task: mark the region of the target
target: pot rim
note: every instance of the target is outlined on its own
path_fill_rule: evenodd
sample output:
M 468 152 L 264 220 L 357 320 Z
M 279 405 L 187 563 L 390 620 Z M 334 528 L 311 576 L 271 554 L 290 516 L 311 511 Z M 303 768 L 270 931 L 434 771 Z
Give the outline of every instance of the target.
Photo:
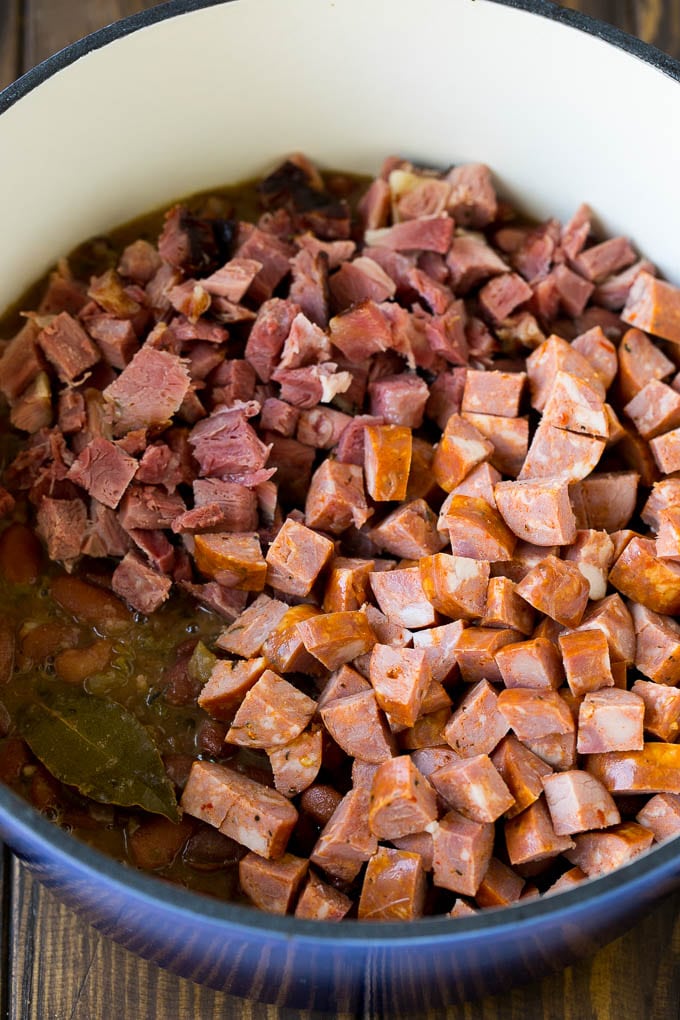
M 102 885 L 123 898 L 133 895 L 137 905 L 179 913 L 185 921 L 222 926 L 247 936 L 255 934 L 279 941 L 309 943 L 359 949 L 385 942 L 391 947 L 412 947 L 444 941 L 450 944 L 483 940 L 491 933 L 511 937 L 517 925 L 573 922 L 576 914 L 597 899 L 606 917 L 608 904 L 618 900 L 624 889 L 631 898 L 640 893 L 641 902 L 648 902 L 655 888 L 680 876 L 680 857 L 677 839 L 669 840 L 609 874 L 586 881 L 557 895 L 530 899 L 513 905 L 455 919 L 439 916 L 405 922 L 370 922 L 346 919 L 341 925 L 268 914 L 251 907 L 217 899 L 176 886 L 121 863 L 63 831 L 7 787 L 0 785 L 0 826 L 9 834 L 8 841 L 31 847 L 23 856 L 42 870 L 46 861 L 57 862 L 72 872 L 75 864 L 81 877 Z M 43 83 L 83 57 L 136 31 L 184 14 L 229 3 L 235 0 L 171 0 L 113 23 L 73 43 L 40 63 L 0 92 L 0 116 Z M 581 12 L 557 6 L 552 0 L 487 0 L 494 3 L 572 27 L 628 53 L 680 83 L 680 61 L 624 31 Z

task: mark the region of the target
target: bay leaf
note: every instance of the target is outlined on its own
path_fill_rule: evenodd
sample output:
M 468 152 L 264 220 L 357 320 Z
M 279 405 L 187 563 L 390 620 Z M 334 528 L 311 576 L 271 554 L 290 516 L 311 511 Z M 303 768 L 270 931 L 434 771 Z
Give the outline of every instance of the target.
M 116 702 L 95 697 L 77 689 L 55 689 L 36 692 L 19 714 L 18 728 L 35 755 L 57 779 L 76 788 L 83 794 L 99 802 L 121 806 L 137 806 L 175 821 L 179 818 L 174 788 L 167 776 L 159 753 L 143 725 L 130 713 Z

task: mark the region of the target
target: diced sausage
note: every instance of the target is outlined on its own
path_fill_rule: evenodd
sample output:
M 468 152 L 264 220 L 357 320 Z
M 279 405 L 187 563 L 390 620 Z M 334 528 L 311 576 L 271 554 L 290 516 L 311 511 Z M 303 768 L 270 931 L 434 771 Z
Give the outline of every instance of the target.
M 560 476 L 572 482 L 582 480 L 594 470 L 605 450 L 606 441 L 590 435 L 573 432 L 557 427 L 542 419 L 535 432 L 526 457 L 519 475 L 519 479 L 534 478 L 548 478 Z
M 418 566 L 386 571 L 370 573 L 370 584 L 379 606 L 391 621 L 402 627 L 415 628 L 432 626 L 436 621 L 436 613 L 423 588 Z
M 259 654 L 268 635 L 278 626 L 289 607 L 284 603 L 271 598 L 263 593 L 227 627 L 217 638 L 216 645 L 219 649 L 249 658 Z
M 466 375 L 461 411 L 514 418 L 518 416 L 520 402 L 527 377 L 525 372 L 480 371 L 469 369 Z
M 615 593 L 588 607 L 577 630 L 602 629 L 607 639 L 611 663 L 621 661 L 627 664 L 632 664 L 636 657 L 636 638 L 632 617 L 627 607 L 619 595 Z
M 438 552 L 445 544 L 445 538 L 437 531 L 437 517 L 423 499 L 415 499 L 399 507 L 393 511 L 379 523 L 370 529 L 369 536 L 377 547 L 399 557 L 414 559 Z
M 402 500 L 406 498 L 409 473 L 412 454 L 412 438 L 410 428 L 396 425 L 367 425 L 364 429 L 364 468 L 366 489 L 371 498 L 377 501 Z
M 680 565 L 657 557 L 653 540 L 635 536 L 628 543 L 612 567 L 609 579 L 611 584 L 634 602 L 639 603 L 657 613 L 671 616 L 680 613 Z
M 420 559 L 419 566 L 422 585 L 428 599 L 437 611 L 452 619 L 476 619 L 484 614 L 490 567 L 487 561 L 440 553 L 430 556 L 424 556 Z
M 517 586 L 516 593 L 531 604 L 534 608 L 567 627 L 577 627 L 581 621 L 588 601 L 589 585 L 575 564 L 561 560 L 554 556 L 547 556 L 523 578 Z
M 579 711 L 577 749 L 580 754 L 589 754 L 613 751 L 631 751 L 643 749 L 644 700 L 632 691 L 610 688 L 588 693 L 581 704 Z
M 506 817 L 511 818 L 520 813 L 537 800 L 543 794 L 543 779 L 552 773 L 551 767 L 522 744 L 514 734 L 507 734 L 491 755 L 491 759 L 514 799 L 514 803 L 506 810 Z
M 321 921 L 339 921 L 348 913 L 352 906 L 352 900 L 343 893 L 328 884 L 321 881 L 317 876 L 310 872 L 306 883 L 299 897 L 294 913 L 297 918 Z
M 310 729 L 302 732 L 288 744 L 269 750 L 268 755 L 274 778 L 275 788 L 286 797 L 295 797 L 314 782 L 322 765 L 322 729 Z
M 607 589 L 607 582 L 609 570 L 614 559 L 614 547 L 610 536 L 604 531 L 599 531 L 592 529 L 584 529 L 577 532 L 575 540 L 565 553 L 565 559 L 576 563 L 589 584 L 590 588 L 589 596 L 591 600 L 599 600 L 605 597 Z
M 680 626 L 672 617 L 659 614 L 633 602 L 631 608 L 632 623 L 635 630 L 635 639 L 632 643 L 635 665 L 638 670 L 657 684 L 677 685 L 680 681 Z
M 268 860 L 252 852 L 241 859 L 239 863 L 239 881 L 242 889 L 256 907 L 269 913 L 284 915 L 290 911 L 296 895 L 307 873 L 308 860 L 287 853 L 276 860 Z
M 680 833 L 680 797 L 676 794 L 665 793 L 656 795 L 650 798 L 636 816 L 636 821 L 647 829 L 653 832 L 655 840 L 659 843 Z
M 665 792 L 680 794 L 680 745 L 672 743 L 652 743 L 644 743 L 642 751 L 608 752 L 590 755 L 587 761 L 587 769 L 613 794 L 634 794 L 641 793 L 652 794 Z
M 674 742 L 680 733 L 680 689 L 662 684 L 638 679 L 631 688 L 632 693 L 641 697 L 644 703 L 644 731 L 666 742 Z
M 555 832 L 559 835 L 570 835 L 594 829 L 601 829 L 618 824 L 621 820 L 619 812 L 614 801 L 603 785 L 588 772 L 577 770 L 554 773 L 543 778 L 543 783 L 546 800 Z
M 296 808 L 280 794 L 227 767 L 204 761 L 195 761 L 181 799 L 182 810 L 201 819 L 261 856 L 274 859 L 282 856 L 298 817 Z
M 446 500 L 440 512 L 439 525 L 440 530 L 449 530 L 453 555 L 488 561 L 507 560 L 511 559 L 516 543 L 516 537 L 506 524 L 500 513 L 485 500 L 467 496 L 454 495 Z
M 481 625 L 487 627 L 510 628 L 527 635 L 532 632 L 534 623 L 535 615 L 532 608 L 516 594 L 516 584 L 505 576 L 491 577 L 487 588 L 486 605 Z
M 320 713 L 325 727 L 338 745 L 350 756 L 368 762 L 378 764 L 392 757 L 394 750 L 394 742 L 384 717 L 378 706 L 374 690 L 369 690 L 335 700 L 325 706 Z
M 484 877 L 475 897 L 477 904 L 481 907 L 495 907 L 506 906 L 519 900 L 525 885 L 524 879 L 496 857 L 492 857 Z
M 298 632 L 307 650 L 329 670 L 333 670 L 353 659 L 370 651 L 376 640 L 365 613 L 356 611 L 320 614 L 298 624 Z
M 389 840 L 409 834 L 423 831 L 437 819 L 437 808 L 435 791 L 428 780 L 419 770 L 408 755 L 391 758 L 379 765 L 374 775 L 371 791 L 369 815 L 369 824 L 372 831 L 379 840 Z
M 561 660 L 554 643 L 544 637 L 535 637 L 526 641 L 508 644 L 496 652 L 495 659 L 503 682 L 507 688 L 558 689 L 562 683 L 564 676 Z
M 344 797 L 323 829 L 310 856 L 310 861 L 331 876 L 346 882 L 352 881 L 358 874 L 363 863 L 373 857 L 377 850 L 377 841 L 370 829 L 368 822 L 370 795 L 366 789 L 353 788 Z
M 596 388 L 584 379 L 567 371 L 558 370 L 555 375 L 546 400 L 542 420 L 556 427 L 579 433 L 585 433 L 607 439 L 609 435 L 609 427 L 600 386 Z
M 529 421 L 527 417 L 508 418 L 489 414 L 473 413 L 464 411 L 461 416 L 492 444 L 494 450 L 489 456 L 490 463 L 503 474 L 515 477 L 520 473 L 527 454 L 529 442 Z
M 576 534 L 576 520 L 571 506 L 567 479 L 560 477 L 550 477 L 497 482 L 493 489 L 496 505 L 505 523 L 516 536 L 535 545 L 546 546 L 567 545 L 574 541 Z
M 470 689 L 451 716 L 444 729 L 444 737 L 456 753 L 462 757 L 470 757 L 482 754 L 490 754 L 509 730 L 509 725 L 504 716 L 497 710 L 497 693 L 487 679 L 483 679 Z
M 574 838 L 574 848 L 566 851 L 565 856 L 573 864 L 577 866 L 591 878 L 608 872 L 620 867 L 650 847 L 654 838 L 653 832 L 635 822 L 623 822 L 605 832 L 581 833 Z
M 487 870 L 492 855 L 494 835 L 494 827 L 492 823 L 479 823 L 466 818 L 453 809 L 442 818 L 433 833 L 433 884 L 464 895 L 475 896 Z
M 640 435 L 647 441 L 680 426 L 680 394 L 670 386 L 656 379 L 651 379 L 623 408 L 624 412 L 633 422 Z
M 373 513 L 367 506 L 363 483 L 363 472 L 360 466 L 353 464 L 346 464 L 327 458 L 317 469 L 312 476 L 307 493 L 305 504 L 305 522 L 308 527 L 327 531 L 335 535 L 342 533 L 353 524 L 358 528 L 362 527 Z
M 663 380 L 674 371 L 674 364 L 663 352 L 659 346 L 655 345 L 641 329 L 634 328 L 626 331 L 619 347 L 619 370 L 617 383 L 622 401 L 627 404 L 651 379 Z
M 546 860 L 555 857 L 572 849 L 575 844 L 568 835 L 558 835 L 555 831 L 544 797 L 540 797 L 520 814 L 506 821 L 504 830 L 507 852 L 511 865 L 519 865 Z
M 597 628 L 561 634 L 558 639 L 568 685 L 573 695 L 578 697 L 602 688 L 615 686 L 611 668 L 608 643 L 605 633 Z
M 472 469 L 482 462 L 489 459 L 494 451 L 493 445 L 471 424 L 458 414 L 451 414 L 435 452 L 432 468 L 434 476 L 440 487 L 449 492 L 462 482 Z
M 638 484 L 640 478 L 638 472 L 597 472 L 570 486 L 573 499 L 575 489 L 582 498 L 586 520 L 582 526 L 612 532 L 626 527 L 634 512 L 637 500 Z
M 368 862 L 358 906 L 358 917 L 363 920 L 386 921 L 407 921 L 422 916 L 425 900 L 426 882 L 422 859 L 419 854 L 380 846 L 377 852 Z
M 680 343 L 680 290 L 671 284 L 658 279 L 648 272 L 643 271 L 638 275 L 631 288 L 624 308 L 620 316 L 622 320 L 630 325 L 672 342 Z
M 488 755 L 480 754 L 475 756 L 453 761 L 434 771 L 430 778 L 436 790 L 449 806 L 472 820 L 480 822 L 494 822 L 514 805 L 514 798 Z
M 524 742 L 554 734 L 568 734 L 573 732 L 575 728 L 572 715 L 566 702 L 557 691 L 526 688 L 515 688 L 502 691 L 498 697 L 498 710 L 505 718 L 520 741 Z
M 493 682 L 500 682 L 501 676 L 495 661 L 495 656 L 498 650 L 507 644 L 517 641 L 520 636 L 516 631 L 509 629 L 474 627 L 468 627 L 460 635 L 456 644 L 455 655 L 463 680 L 467 682 L 475 682 L 485 678 Z
M 316 703 L 268 668 L 246 694 L 235 716 L 225 739 L 230 743 L 246 747 L 269 748 L 287 744 L 301 733 L 312 717 L 316 708 Z
M 234 709 L 240 704 L 244 696 L 261 676 L 267 666 L 263 657 L 245 660 L 217 660 L 208 679 L 198 698 L 198 705 L 215 718 L 228 720 L 232 717 Z
M 302 596 L 308 595 L 316 579 L 334 551 L 333 543 L 328 539 L 288 517 L 266 554 L 267 570 L 267 583 L 276 589 L 291 594 Z
M 267 566 L 263 558 L 259 535 L 242 535 L 227 533 L 214 533 L 212 534 L 195 534 L 194 539 L 194 558 L 199 571 L 226 587 L 249 591 L 261 592 L 264 586 L 267 573 Z
M 378 704 L 391 718 L 405 726 L 412 726 L 420 713 L 423 698 L 432 680 L 424 649 L 395 648 L 384 644 L 376 644 L 371 654 L 370 665 L 370 680 L 374 690 Z
M 417 631 L 413 636 L 414 647 L 424 648 L 433 680 L 441 682 L 447 682 L 457 668 L 457 663 L 455 655 L 455 649 L 459 638 L 466 625 L 462 620 L 439 627 Z

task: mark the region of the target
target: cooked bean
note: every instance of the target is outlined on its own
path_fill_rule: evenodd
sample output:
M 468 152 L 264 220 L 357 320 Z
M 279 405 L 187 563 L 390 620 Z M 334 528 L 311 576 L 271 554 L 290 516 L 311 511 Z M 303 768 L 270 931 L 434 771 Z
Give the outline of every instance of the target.
M 73 615 L 80 622 L 93 626 L 103 634 L 114 635 L 126 630 L 132 624 L 132 618 L 124 603 L 111 593 L 74 577 L 57 577 L 53 582 L 51 588 L 52 597 L 65 610 Z
M 38 539 L 30 528 L 20 522 L 14 522 L 0 536 L 0 574 L 9 582 L 15 584 L 30 584 L 35 582 L 40 574 L 42 562 L 42 548 Z
M 16 644 L 15 628 L 9 620 L 0 620 L 0 684 L 6 683 L 10 680 L 14 667 Z
M 85 648 L 70 648 L 59 653 L 55 659 L 55 670 L 60 677 L 67 682 L 75 684 L 80 683 L 93 674 L 99 673 L 106 669 L 110 662 L 112 653 L 112 643 L 105 639 L 100 639 Z
M 158 870 L 170 866 L 194 830 L 195 824 L 190 818 L 184 818 L 178 824 L 161 817 L 156 817 L 143 822 L 133 831 L 128 833 L 128 845 L 136 866 L 146 870 Z
M 26 630 L 21 639 L 21 651 L 22 665 L 26 665 L 31 662 L 39 663 L 65 649 L 73 648 L 78 642 L 81 633 L 77 626 L 56 620 L 51 620 Z

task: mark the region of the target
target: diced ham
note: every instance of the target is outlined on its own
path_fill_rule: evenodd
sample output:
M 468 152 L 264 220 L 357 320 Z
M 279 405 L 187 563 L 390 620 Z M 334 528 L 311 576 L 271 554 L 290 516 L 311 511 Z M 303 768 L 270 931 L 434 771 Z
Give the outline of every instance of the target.
M 449 215 L 438 215 L 409 220 L 394 224 L 393 226 L 365 231 L 365 241 L 367 245 L 386 247 L 396 251 L 433 251 L 445 255 L 450 247 L 453 234 L 454 222 Z
M 144 614 L 149 614 L 153 612 L 168 599 L 172 583 L 170 578 L 159 573 L 150 567 L 133 551 L 129 551 L 114 570 L 111 581 L 113 591 L 128 602 L 133 608 Z
M 656 276 L 656 268 L 648 259 L 640 259 L 621 271 L 612 275 L 596 286 L 592 299 L 599 305 L 614 311 L 622 310 L 627 301 L 632 287 L 639 274 L 644 271 Z
M 392 345 L 392 334 L 389 323 L 375 301 L 367 300 L 330 320 L 329 326 L 331 343 L 338 348 L 349 362 L 361 363 L 366 358 L 373 354 L 389 349 Z
M 245 357 L 255 370 L 259 378 L 264 382 L 268 382 L 278 362 L 278 358 L 295 317 L 300 310 L 298 304 L 278 298 L 272 298 L 261 305 L 248 337 L 245 349 Z
M 524 280 L 517 273 L 504 273 L 493 278 L 482 287 L 479 293 L 480 308 L 492 323 L 500 323 L 519 307 L 531 298 L 532 290 Z
M 458 225 L 480 228 L 487 226 L 495 220 L 498 210 L 498 205 L 489 167 L 480 163 L 468 163 L 454 167 L 446 177 L 451 189 L 448 207 Z
M 457 295 L 466 294 L 471 288 L 493 276 L 509 272 L 509 266 L 487 242 L 482 234 L 463 232 L 459 232 L 454 237 L 446 257 L 446 263 L 450 273 L 451 285 Z
M 39 332 L 36 339 L 38 344 L 49 361 L 54 367 L 60 380 L 65 383 L 71 383 L 99 361 L 99 352 L 88 335 L 78 321 L 66 311 L 62 311 L 53 319 L 51 323 Z
M 168 494 L 158 487 L 154 486 L 130 485 L 126 490 L 120 504 L 119 519 L 125 529 L 145 529 L 149 530 L 169 528 L 173 522 L 186 508 L 179 494 Z
M 125 491 L 138 469 L 138 462 L 124 453 L 113 443 L 103 438 L 94 438 L 80 453 L 69 469 L 67 477 L 86 490 L 90 495 L 109 508 L 116 509 Z
M 277 859 L 283 855 L 290 836 L 298 818 L 298 813 L 294 806 L 282 795 L 227 767 L 206 761 L 195 761 L 182 795 L 181 806 L 185 812 L 201 819 L 261 856 L 270 859 Z
M 36 532 L 46 545 L 49 559 L 63 562 L 68 567 L 79 557 L 87 526 L 87 516 L 84 503 L 79 499 L 53 499 L 44 495 L 37 510 Z

